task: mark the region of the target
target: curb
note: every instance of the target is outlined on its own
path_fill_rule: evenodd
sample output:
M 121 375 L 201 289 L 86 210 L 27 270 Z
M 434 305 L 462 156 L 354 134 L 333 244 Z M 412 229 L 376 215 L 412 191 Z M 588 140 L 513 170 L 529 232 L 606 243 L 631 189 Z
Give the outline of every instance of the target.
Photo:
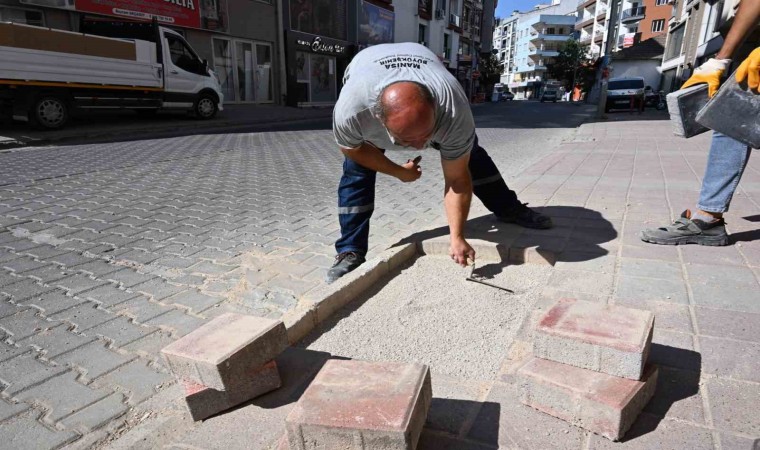
M 340 309 L 369 289 L 378 281 L 403 264 L 421 255 L 449 255 L 449 238 L 444 236 L 402 245 L 384 250 L 379 256 L 366 262 L 333 284 L 321 286 L 303 296 L 295 308 L 286 312 L 281 319 L 286 328 L 290 345 L 294 345 Z M 468 241 L 478 254 L 480 261 L 523 263 L 553 265 L 556 261 L 556 254 L 534 248 L 516 248 L 503 244 L 473 239 Z
M 219 134 L 233 132 L 257 132 L 268 131 L 268 127 L 277 126 L 303 124 L 330 119 L 330 115 L 307 118 L 266 121 L 259 121 L 255 123 L 241 123 L 229 122 L 212 126 L 202 127 L 192 126 L 190 122 L 180 125 L 149 129 L 114 130 L 109 132 L 96 132 L 88 134 L 35 139 L 31 139 L 27 141 L 21 141 L 11 138 L 0 141 L 0 153 L 10 152 L 17 148 L 28 147 L 36 147 L 67 144 L 83 144 L 106 143 L 116 141 L 128 141 L 158 139 L 204 134 Z

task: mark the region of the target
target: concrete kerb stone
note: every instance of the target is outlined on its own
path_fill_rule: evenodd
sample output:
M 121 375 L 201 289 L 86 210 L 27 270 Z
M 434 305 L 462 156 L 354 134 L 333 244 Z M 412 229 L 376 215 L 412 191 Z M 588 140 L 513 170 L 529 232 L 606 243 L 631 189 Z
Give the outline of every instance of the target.
M 287 312 L 282 318 L 288 332 L 288 338 L 292 345 L 305 336 L 318 324 L 323 322 L 335 312 L 359 296 L 392 270 L 405 263 L 417 255 L 415 244 L 407 244 L 402 246 L 391 248 L 381 252 L 379 256 L 366 262 L 350 273 L 331 284 L 321 286 L 311 291 L 302 297 L 295 309 Z
M 508 262 L 512 263 L 521 264 L 525 263 L 532 264 L 542 264 L 555 265 L 557 258 L 557 254 L 552 251 L 531 247 L 526 248 L 520 247 L 516 247 L 511 244 L 499 243 L 477 239 L 470 239 L 468 242 L 476 252 L 478 261 Z M 442 236 L 417 242 L 418 252 L 425 255 L 436 255 L 449 256 L 449 236 Z

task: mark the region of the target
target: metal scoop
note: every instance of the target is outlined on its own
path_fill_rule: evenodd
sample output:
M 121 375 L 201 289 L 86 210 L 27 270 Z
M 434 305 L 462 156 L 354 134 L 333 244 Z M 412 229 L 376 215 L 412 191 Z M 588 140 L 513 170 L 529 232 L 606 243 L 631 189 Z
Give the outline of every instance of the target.
M 509 293 L 514 293 L 514 291 L 504 287 L 499 286 L 483 281 L 474 277 L 475 265 L 475 260 L 470 260 L 468 258 L 468 263 L 472 261 L 472 268 L 470 274 L 466 278 L 467 281 L 469 281 L 481 284 L 498 289 L 505 291 Z

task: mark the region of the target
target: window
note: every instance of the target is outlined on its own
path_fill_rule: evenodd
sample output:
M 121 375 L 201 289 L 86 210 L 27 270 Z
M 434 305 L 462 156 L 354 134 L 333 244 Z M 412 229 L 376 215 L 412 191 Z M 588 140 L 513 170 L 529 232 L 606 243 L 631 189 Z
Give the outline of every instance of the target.
M 652 21 L 651 30 L 653 32 L 659 32 L 663 31 L 664 27 L 664 23 L 665 21 L 664 19 L 660 19 L 658 20 L 654 20 Z
M 670 37 L 668 40 L 668 44 L 665 53 L 664 61 L 678 57 L 681 55 L 685 26 L 681 25 L 670 33 Z
M 418 27 L 418 43 L 422 44 L 423 45 L 427 45 L 427 27 L 423 24 L 419 24 Z
M 668 5 L 669 0 L 656 0 L 656 6 Z
M 552 35 L 556 34 L 555 33 L 555 28 L 552 27 L 547 29 L 547 34 Z
M 44 21 L 42 12 L 37 10 L 24 9 L 16 8 L 0 7 L 0 22 L 10 22 L 30 25 L 39 26 L 44 26 Z
M 168 43 L 170 56 L 173 64 L 179 68 L 188 72 L 204 75 L 205 71 L 203 65 L 195 54 L 182 39 L 177 36 L 167 34 L 166 37 Z
M 444 59 L 449 60 L 451 55 L 450 56 L 451 51 L 450 46 L 450 38 L 449 34 L 445 33 L 444 32 L 443 41 L 443 45 Z

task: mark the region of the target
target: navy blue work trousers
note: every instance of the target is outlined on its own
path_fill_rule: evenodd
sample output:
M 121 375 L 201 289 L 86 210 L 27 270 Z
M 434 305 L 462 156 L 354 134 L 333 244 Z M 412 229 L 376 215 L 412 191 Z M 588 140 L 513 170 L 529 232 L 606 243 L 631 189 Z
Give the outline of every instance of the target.
M 370 219 L 374 211 L 376 172 L 358 164 L 346 157 L 343 164 L 343 173 L 338 189 L 339 221 L 341 229 L 341 236 L 335 244 L 336 251 L 340 253 L 352 251 L 365 255 L 367 253 L 370 227 Z M 520 204 L 514 191 L 510 190 L 487 152 L 479 146 L 477 136 L 470 155 L 469 170 L 472 178 L 473 192 L 490 211 L 498 216 L 506 216 L 516 209 Z

